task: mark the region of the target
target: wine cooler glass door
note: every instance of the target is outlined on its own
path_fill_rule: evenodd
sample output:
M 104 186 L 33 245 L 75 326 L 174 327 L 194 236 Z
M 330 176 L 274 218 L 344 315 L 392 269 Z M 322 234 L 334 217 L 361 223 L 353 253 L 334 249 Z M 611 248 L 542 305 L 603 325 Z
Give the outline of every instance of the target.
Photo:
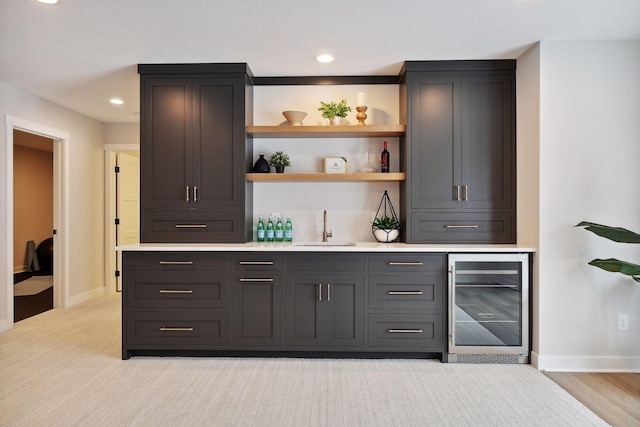
M 528 352 L 528 256 L 524 254 L 494 254 L 460 255 L 456 254 L 449 257 L 450 281 L 450 353 L 497 353 L 518 354 Z

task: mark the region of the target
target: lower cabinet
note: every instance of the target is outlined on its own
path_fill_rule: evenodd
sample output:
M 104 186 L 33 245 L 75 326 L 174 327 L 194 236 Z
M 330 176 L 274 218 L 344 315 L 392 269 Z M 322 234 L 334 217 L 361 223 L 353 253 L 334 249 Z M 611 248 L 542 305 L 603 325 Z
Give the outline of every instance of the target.
M 360 347 L 364 346 L 363 289 L 363 275 L 358 276 L 318 275 L 293 275 L 286 278 L 286 343 L 287 347 Z
M 123 255 L 123 271 L 122 338 L 124 359 L 137 355 L 202 354 L 225 352 L 378 352 L 445 353 L 446 319 L 445 255 L 410 253 L 403 254 L 357 253 L 232 252 L 125 251 Z
M 231 281 L 233 298 L 232 309 L 233 316 L 232 329 L 233 344 L 237 346 L 254 346 L 277 347 L 282 346 L 282 323 L 283 319 L 282 300 L 282 280 L 281 275 L 271 274 L 248 273 L 246 274 L 234 275 Z

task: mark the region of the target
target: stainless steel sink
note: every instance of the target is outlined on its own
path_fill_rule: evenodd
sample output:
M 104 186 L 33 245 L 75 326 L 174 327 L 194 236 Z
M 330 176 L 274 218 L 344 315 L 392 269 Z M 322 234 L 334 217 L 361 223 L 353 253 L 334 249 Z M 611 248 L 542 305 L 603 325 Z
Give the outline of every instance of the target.
M 352 246 L 356 246 L 356 243 L 352 242 L 297 242 L 293 244 L 294 246 L 309 247 L 337 247 Z

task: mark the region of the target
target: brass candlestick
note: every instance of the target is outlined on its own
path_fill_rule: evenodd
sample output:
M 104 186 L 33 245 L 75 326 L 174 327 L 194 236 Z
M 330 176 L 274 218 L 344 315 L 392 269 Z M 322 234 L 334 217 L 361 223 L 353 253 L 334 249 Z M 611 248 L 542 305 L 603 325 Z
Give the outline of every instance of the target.
M 357 113 L 356 116 L 358 123 L 357 125 L 365 125 L 365 121 L 367 117 L 365 113 L 366 109 L 367 111 L 367 106 L 356 106 Z

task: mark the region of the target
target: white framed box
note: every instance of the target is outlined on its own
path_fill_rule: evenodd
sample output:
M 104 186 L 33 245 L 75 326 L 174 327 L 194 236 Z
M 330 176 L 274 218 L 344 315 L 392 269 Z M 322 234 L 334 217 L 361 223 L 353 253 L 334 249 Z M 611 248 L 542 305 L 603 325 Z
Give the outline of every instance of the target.
M 324 157 L 324 173 L 347 173 L 347 159 L 344 157 Z

